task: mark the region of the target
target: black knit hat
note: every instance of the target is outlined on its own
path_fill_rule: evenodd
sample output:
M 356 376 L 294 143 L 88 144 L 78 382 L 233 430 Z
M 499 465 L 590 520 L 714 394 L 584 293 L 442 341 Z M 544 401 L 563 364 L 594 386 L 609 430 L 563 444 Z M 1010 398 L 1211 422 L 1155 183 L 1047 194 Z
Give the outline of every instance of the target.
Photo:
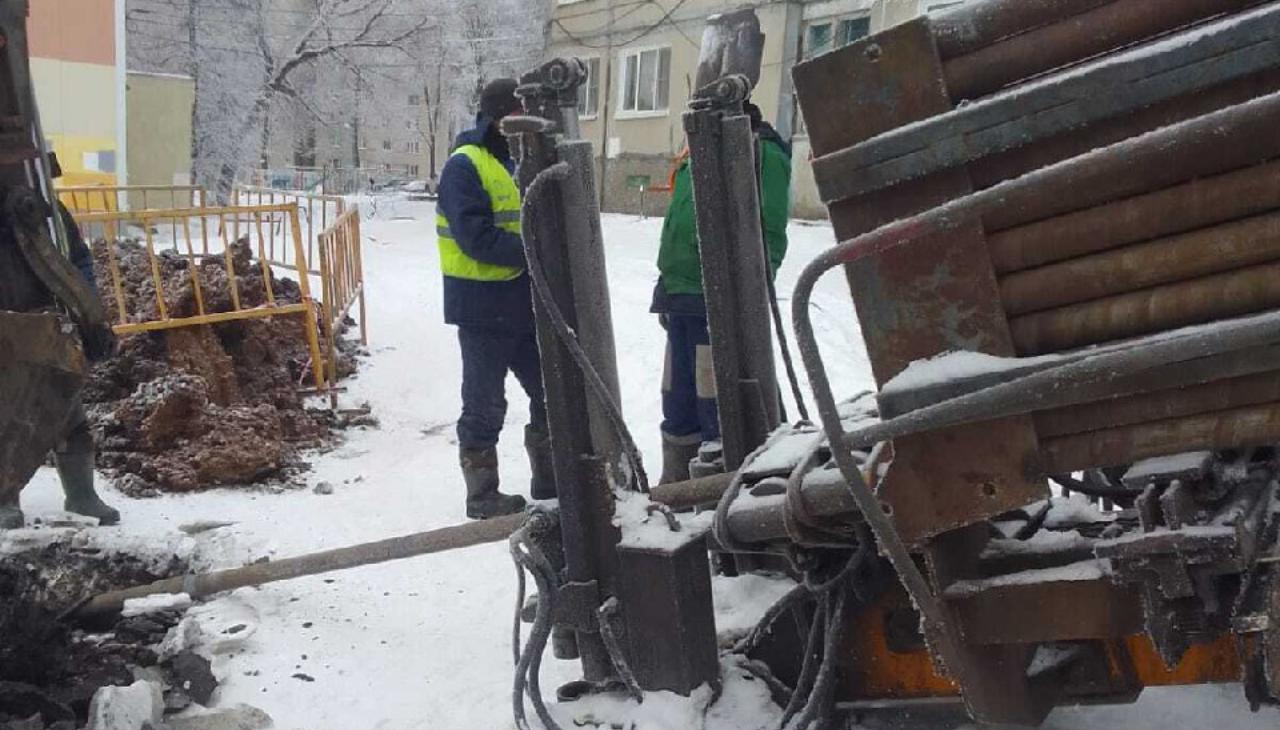
M 481 115 L 492 120 L 500 119 L 521 109 L 520 101 L 515 95 L 517 80 L 510 78 L 498 78 L 489 82 L 484 86 L 480 96 L 479 109 Z

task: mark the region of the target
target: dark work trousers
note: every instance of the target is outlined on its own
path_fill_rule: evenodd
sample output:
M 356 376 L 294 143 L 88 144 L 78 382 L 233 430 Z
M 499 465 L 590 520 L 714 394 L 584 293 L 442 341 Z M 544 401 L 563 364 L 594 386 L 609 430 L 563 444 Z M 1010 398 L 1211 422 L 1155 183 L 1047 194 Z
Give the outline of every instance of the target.
M 530 400 L 530 424 L 542 431 L 546 431 L 546 413 L 538 347 L 534 331 L 521 334 L 459 325 L 458 332 L 463 365 L 462 399 L 464 408 L 456 426 L 459 445 L 465 449 L 487 449 L 497 444 L 506 416 L 505 380 L 508 372 L 514 373 Z
M 704 316 L 672 313 L 667 316 L 667 347 L 663 381 L 663 417 L 662 430 L 670 436 L 679 437 L 700 434 L 702 441 L 714 441 L 720 438 L 714 374 L 707 320 Z

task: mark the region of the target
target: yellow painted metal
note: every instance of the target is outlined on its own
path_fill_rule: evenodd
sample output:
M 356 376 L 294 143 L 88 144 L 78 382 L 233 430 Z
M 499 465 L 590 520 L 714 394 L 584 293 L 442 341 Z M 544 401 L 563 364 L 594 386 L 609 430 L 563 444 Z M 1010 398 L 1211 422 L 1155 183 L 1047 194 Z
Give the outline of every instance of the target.
M 328 369 L 330 381 L 336 381 L 336 342 L 343 328 L 343 323 L 354 307 L 358 306 L 362 343 L 367 344 L 367 319 L 365 306 L 359 209 L 352 208 L 341 213 L 333 223 L 320 234 L 318 242 L 322 290 L 322 318 L 328 345 Z
M 192 185 L 72 185 L 56 187 L 56 194 L 72 213 L 113 212 L 121 209 L 120 201 L 122 196 L 126 198 L 134 192 L 140 195 L 143 209 L 150 209 L 152 201 L 158 203 L 161 207 L 169 209 L 187 208 L 198 200 L 202 206 L 207 200 L 207 194 L 202 186 Z
M 305 216 L 304 237 L 305 260 L 308 272 L 319 277 L 320 273 L 318 248 L 320 235 L 331 227 L 331 217 L 334 221 L 347 210 L 347 202 L 342 196 L 285 191 L 267 187 L 244 185 L 235 185 L 232 191 L 232 202 L 238 206 L 274 205 L 278 203 L 293 203 L 298 205 L 300 219 Z M 275 251 L 277 236 L 274 230 L 268 242 L 268 257 L 272 264 L 294 268 L 294 262 L 289 258 L 293 252 L 287 241 L 288 231 L 279 231 L 279 238 L 285 248 Z M 236 220 L 233 224 L 238 232 L 240 221 Z
M 98 211 L 75 214 L 76 223 L 83 229 L 100 225 L 114 241 L 114 232 L 120 224 L 133 224 L 142 228 L 159 317 L 149 321 L 129 322 L 122 277 L 115 245 L 107 246 L 109 268 L 116 297 L 119 321 L 114 328 L 117 334 L 124 335 L 241 320 L 289 315 L 301 315 L 316 391 L 326 391 L 332 383 L 325 377 L 324 358 L 320 347 L 318 305 L 312 298 L 297 203 L 253 206 L 231 206 L 123 211 Z M 197 313 L 192 316 L 172 317 L 164 297 L 163 279 L 155 244 L 155 230 L 172 230 L 174 250 L 180 249 L 179 228 L 191 278 Z M 235 259 L 232 253 L 233 243 L 227 239 L 227 222 L 243 217 L 253 221 L 259 265 L 263 275 L 266 304 L 245 309 L 238 288 Z M 192 223 L 198 220 L 202 253 L 210 250 L 210 217 L 216 220 L 215 229 L 223 247 L 223 257 L 228 275 L 232 310 L 224 312 L 208 312 L 198 274 Z M 264 217 L 267 227 L 277 226 L 291 238 L 293 269 L 297 275 L 302 302 L 294 304 L 283 304 L 276 301 L 271 280 L 273 262 L 265 257 L 267 232 L 264 228 Z M 322 290 L 329 291 L 329 285 L 322 279 Z
M 274 307 L 261 307 L 180 318 L 116 325 L 113 329 L 118 334 L 123 335 L 157 331 L 182 327 L 216 324 L 232 321 L 280 316 L 312 312 L 312 304 L 304 303 L 279 305 Z

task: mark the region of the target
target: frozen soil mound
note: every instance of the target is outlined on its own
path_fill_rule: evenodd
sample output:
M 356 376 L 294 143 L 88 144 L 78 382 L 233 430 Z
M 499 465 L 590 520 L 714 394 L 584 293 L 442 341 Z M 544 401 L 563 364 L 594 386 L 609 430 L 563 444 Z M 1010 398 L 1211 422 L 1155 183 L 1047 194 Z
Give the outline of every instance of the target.
M 84 726 L 93 694 L 102 686 L 131 684 L 141 669 L 150 668 L 162 679 L 171 675 L 173 662 L 163 662 L 153 648 L 182 616 L 173 611 L 113 620 L 104 626 L 76 627 L 59 620 L 59 616 L 85 598 L 106 591 L 147 582 L 183 572 L 186 566 L 176 557 L 158 566 L 124 554 L 103 555 L 77 549 L 65 543 L 55 543 L 33 550 L 0 557 L 0 647 L 0 727 L 76 729 Z M 182 704 L 180 697 L 169 698 L 175 705 Z
M 98 463 L 125 492 L 138 496 L 224 486 L 288 483 L 307 466 L 299 457 L 300 450 L 331 445 L 338 422 L 331 410 L 306 407 L 300 389 L 310 385 L 310 354 L 299 315 L 251 319 L 123 336 L 117 356 L 95 365 L 84 395 L 98 450 Z M 197 257 L 195 271 L 207 313 L 233 310 L 232 285 L 244 310 L 267 303 L 265 276 L 269 275 L 276 303 L 301 302 L 298 283 L 264 271 L 251 257 L 248 244 L 232 244 L 233 282 L 222 254 Z M 160 319 L 150 263 L 144 247 L 133 241 L 113 241 L 129 321 Z M 185 257 L 167 251 L 159 255 L 160 277 L 170 318 L 198 314 L 191 264 Z M 99 290 L 110 313 L 119 312 L 105 240 L 93 245 Z M 353 347 L 344 342 L 339 364 L 339 377 L 354 371 Z

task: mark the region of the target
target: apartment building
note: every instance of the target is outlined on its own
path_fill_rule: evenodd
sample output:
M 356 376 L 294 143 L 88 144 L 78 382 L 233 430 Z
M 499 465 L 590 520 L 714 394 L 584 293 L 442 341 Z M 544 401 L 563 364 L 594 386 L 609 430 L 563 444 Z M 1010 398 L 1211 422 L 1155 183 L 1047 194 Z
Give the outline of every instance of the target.
M 807 163 L 809 150 L 794 98 L 790 70 L 799 61 L 834 49 L 923 13 L 958 4 L 964 0 L 667 0 L 637 3 L 631 0 L 555 0 L 547 56 L 577 56 L 587 62 L 591 76 L 579 98 L 583 137 L 596 145 L 602 209 L 637 212 L 643 199 L 647 214 L 661 214 L 668 202 L 660 190 L 667 182 L 673 160 L 685 145 L 680 116 L 691 93 L 702 33 L 708 16 L 748 7 L 754 8 L 766 35 L 760 80 L 751 98 L 785 138 L 794 142 L 793 214 L 802 217 L 825 217 Z
M 30 4 L 28 26 L 31 72 L 45 136 L 57 154 L 65 174 L 61 184 L 114 184 L 125 180 L 125 103 L 124 0 L 38 0 Z

